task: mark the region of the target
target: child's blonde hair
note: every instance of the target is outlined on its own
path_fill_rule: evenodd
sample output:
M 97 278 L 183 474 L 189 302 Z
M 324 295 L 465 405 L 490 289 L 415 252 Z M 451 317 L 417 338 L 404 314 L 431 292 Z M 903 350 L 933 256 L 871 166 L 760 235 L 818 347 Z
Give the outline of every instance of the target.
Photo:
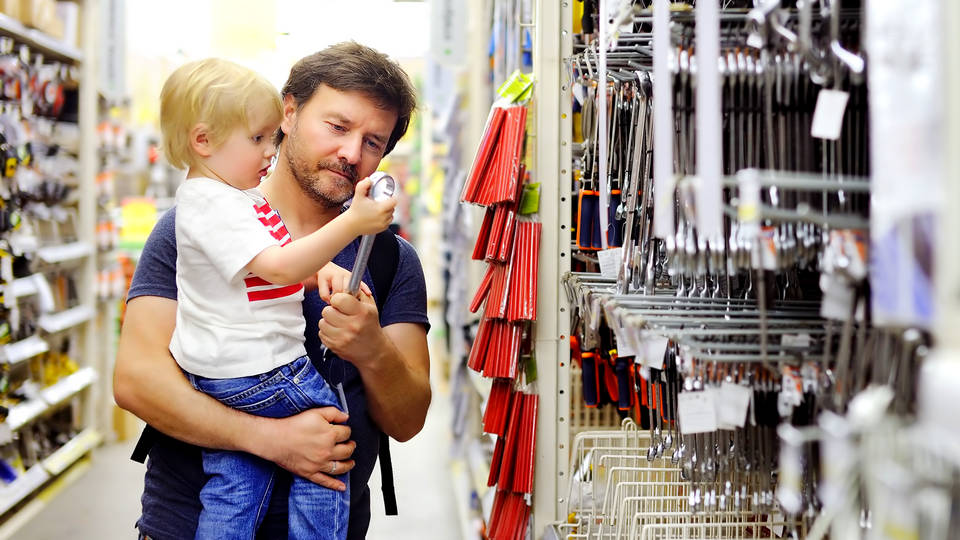
M 168 77 L 161 91 L 160 118 L 164 149 L 167 159 L 172 166 L 182 169 L 198 165 L 198 159 L 190 144 L 190 132 L 199 123 L 206 124 L 208 141 L 215 149 L 224 142 L 232 130 L 238 127 L 249 127 L 248 111 L 254 106 L 263 107 L 264 112 L 271 115 L 274 121 L 279 122 L 282 116 L 282 104 L 279 93 L 265 78 L 250 69 L 220 58 L 211 58 L 188 63 L 178 68 Z

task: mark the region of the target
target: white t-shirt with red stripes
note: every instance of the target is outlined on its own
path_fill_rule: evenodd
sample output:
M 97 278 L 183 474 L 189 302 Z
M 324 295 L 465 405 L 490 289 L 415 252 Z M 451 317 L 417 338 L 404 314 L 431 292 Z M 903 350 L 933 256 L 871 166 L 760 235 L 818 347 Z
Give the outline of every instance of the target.
M 177 285 L 178 289 L 176 326 L 169 349 L 182 369 L 193 374 L 209 378 L 232 378 L 256 375 L 286 364 L 307 353 L 304 347 L 303 288 L 301 284 L 277 286 L 250 273 L 245 266 L 266 247 L 288 244 L 291 239 L 279 215 L 269 205 L 257 189 L 242 191 L 217 180 L 206 178 L 191 178 L 182 183 L 176 194 Z

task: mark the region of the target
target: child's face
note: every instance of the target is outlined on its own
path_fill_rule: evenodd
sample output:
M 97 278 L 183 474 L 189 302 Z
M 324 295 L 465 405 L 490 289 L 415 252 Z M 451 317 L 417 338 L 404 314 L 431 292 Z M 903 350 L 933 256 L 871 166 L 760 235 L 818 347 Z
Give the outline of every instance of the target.
M 271 119 L 268 114 L 258 111 L 251 111 L 249 127 L 237 127 L 226 140 L 210 157 L 207 162 L 210 169 L 222 180 L 235 188 L 244 190 L 257 187 L 265 175 L 275 153 L 275 147 L 273 143 L 273 136 L 279 124 Z

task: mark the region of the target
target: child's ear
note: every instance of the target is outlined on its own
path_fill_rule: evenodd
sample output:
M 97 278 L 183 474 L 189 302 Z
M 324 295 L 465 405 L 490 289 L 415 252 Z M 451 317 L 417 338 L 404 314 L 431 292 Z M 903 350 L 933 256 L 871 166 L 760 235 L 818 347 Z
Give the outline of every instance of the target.
M 210 142 L 208 134 L 208 128 L 204 123 L 199 123 L 192 128 L 189 135 L 189 143 L 192 150 L 198 155 L 202 157 L 209 157 L 213 152 L 213 148 Z

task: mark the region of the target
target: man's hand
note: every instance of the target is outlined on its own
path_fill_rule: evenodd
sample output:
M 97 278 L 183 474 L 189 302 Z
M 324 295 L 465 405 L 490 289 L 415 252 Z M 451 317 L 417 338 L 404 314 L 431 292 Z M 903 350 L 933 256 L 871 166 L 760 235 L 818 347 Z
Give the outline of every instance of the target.
M 282 419 L 268 419 L 267 428 L 264 432 L 263 449 L 258 454 L 295 474 L 327 488 L 344 491 L 347 486 L 331 475 L 333 470 L 338 475 L 350 471 L 356 464 L 350 458 L 357 444 L 350 439 L 351 431 L 349 427 L 341 424 L 347 420 L 347 415 L 333 407 L 324 407 L 305 411 L 296 415 Z
M 323 343 L 341 358 L 352 363 L 359 371 L 365 387 L 368 404 L 368 411 L 381 430 L 400 442 L 408 440 L 422 429 L 431 398 L 429 382 L 429 356 L 425 330 L 420 324 L 396 323 L 381 329 L 376 305 L 371 296 L 363 295 L 359 299 L 344 293 L 333 295 L 318 324 L 318 334 Z
M 329 299 L 329 304 L 323 311 L 318 326 L 319 337 L 323 344 L 339 356 L 349 361 L 362 370 L 364 361 L 375 358 L 387 346 L 386 339 L 379 324 L 378 312 L 373 298 L 368 294 L 361 294 L 359 299 L 346 293 L 336 293 Z

